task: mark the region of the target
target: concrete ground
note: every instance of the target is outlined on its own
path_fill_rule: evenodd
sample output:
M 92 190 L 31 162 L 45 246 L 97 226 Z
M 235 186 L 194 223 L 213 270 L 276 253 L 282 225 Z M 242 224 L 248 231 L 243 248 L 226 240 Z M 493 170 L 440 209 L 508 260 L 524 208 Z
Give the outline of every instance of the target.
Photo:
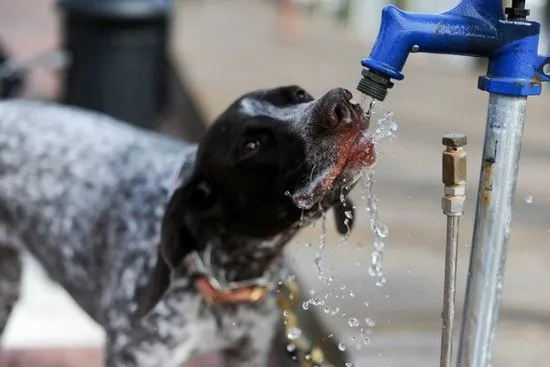
M 458 292 L 459 312 L 463 299 L 488 95 L 476 89 L 477 74 L 455 67 L 457 59 L 441 56 L 412 55 L 405 69 L 406 78 L 391 90 L 385 107 L 392 110 L 399 125 L 398 139 L 381 145 L 381 154 L 376 170 L 375 192 L 379 199 L 381 220 L 389 227 L 384 263 L 387 284 L 377 288 L 368 273 L 372 236 L 364 224 L 357 227 L 347 245 L 341 246 L 328 216 L 329 245 L 323 258 L 325 268 L 336 280 L 328 287 L 318 281 L 312 259 L 320 241 L 320 228 L 307 228 L 287 251 L 306 284 L 320 296 L 330 293 L 325 305 L 341 308 L 337 316 L 325 315 L 322 305 L 317 309 L 336 331 L 335 335 L 353 352 L 355 366 L 422 366 L 436 364 L 438 360 L 442 295 L 445 219 L 440 210 L 442 187 L 440 173 L 441 135 L 450 132 L 465 132 L 469 139 L 468 199 L 461 229 Z M 368 54 L 372 44 L 352 39 L 343 28 L 326 19 L 305 18 L 304 38 L 299 44 L 285 44 L 277 38 L 274 13 L 264 0 L 234 0 L 230 1 L 188 1 L 178 4 L 174 36 L 174 57 L 185 67 L 202 106 L 211 120 L 239 95 L 252 89 L 298 83 L 317 96 L 336 85 L 354 89 L 360 73 L 359 60 Z M 550 291 L 546 282 L 550 277 L 550 203 L 548 166 L 550 155 L 550 130 L 548 126 L 549 96 L 545 95 L 529 101 L 501 313 L 494 351 L 494 366 L 550 366 Z M 44 282 L 35 268 L 29 265 L 24 298 L 3 342 L 5 348 L 71 347 L 92 348 L 102 345 L 102 332 L 79 312 L 59 289 Z M 362 321 L 368 317 L 376 322 L 368 344 L 357 350 L 350 338 L 360 339 L 358 328 L 348 326 L 350 316 Z M 17 5 L 1 3 L 0 36 L 4 33 L 6 10 Z M 360 222 L 366 222 L 359 190 L 355 190 Z M 99 355 L 87 358 L 90 366 L 99 366 Z M 50 40 L 55 38 L 54 23 L 49 23 Z M 37 95 L 44 80 L 37 77 Z M 81 355 L 85 351 L 75 350 L 72 355 Z M 28 366 L 46 366 L 37 362 Z M 23 20 L 27 13 L 16 15 Z

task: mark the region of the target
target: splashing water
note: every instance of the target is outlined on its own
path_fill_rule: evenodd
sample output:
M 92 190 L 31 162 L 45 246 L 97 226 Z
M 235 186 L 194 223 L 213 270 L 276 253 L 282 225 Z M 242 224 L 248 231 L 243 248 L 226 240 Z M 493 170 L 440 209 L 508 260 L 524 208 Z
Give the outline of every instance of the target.
M 344 192 L 348 192 L 349 191 L 349 187 L 348 186 L 344 186 L 341 190 L 339 197 L 339 199 L 342 205 L 346 210 L 344 212 L 345 217 L 344 224 L 346 227 L 346 232 L 339 243 L 339 245 L 346 245 L 348 240 L 351 233 L 350 223 L 353 219 L 353 213 L 352 209 L 355 209 L 355 207 L 351 208 L 347 208 L 348 203 L 346 202 L 346 198 Z
M 345 312 L 340 312 L 340 308 L 332 303 L 329 296 L 334 300 L 340 300 L 346 297 L 356 297 L 355 291 L 347 288 L 345 284 L 336 286 L 342 292 L 338 294 L 330 292 L 323 297 L 312 292 L 309 293 L 310 298 L 301 305 L 306 310 L 312 306 L 318 307 L 320 311 L 331 317 L 341 317 L 348 327 L 356 331 L 356 335 L 351 337 L 348 343 L 340 342 L 338 348 L 342 351 L 349 347 L 354 347 L 358 350 L 365 346 L 370 344 L 370 337 L 376 324 L 372 318 L 347 316 Z M 384 287 L 386 280 L 383 269 L 383 262 L 386 238 L 389 234 L 388 227 L 380 220 L 378 200 L 374 192 L 373 187 L 375 180 L 375 173 L 372 169 L 361 179 L 362 197 L 369 220 L 369 226 L 373 236 L 373 242 L 369 269 L 368 274 L 374 278 L 376 286 Z M 371 119 L 371 129 L 363 135 L 377 145 L 384 141 L 392 141 L 396 136 L 399 127 L 394 120 L 392 112 L 377 104 L 375 100 L 370 101 L 363 95 L 360 101 L 366 117 Z M 334 282 L 334 278 L 326 274 L 324 268 L 323 255 L 326 245 L 326 217 L 324 213 L 320 222 L 321 231 L 319 247 L 316 252 L 313 262 L 318 274 L 318 279 L 328 285 Z M 344 213 L 347 219 L 346 227 L 351 223 L 353 212 L 350 207 L 348 212 Z M 343 245 L 348 241 L 349 229 L 338 244 Z M 348 188 L 344 188 L 339 198 L 341 202 L 345 203 L 345 192 L 349 191 Z M 364 302 L 365 307 L 369 307 L 368 302 Z M 380 112 L 380 117 L 376 116 Z
M 360 321 L 356 318 L 352 317 L 348 319 L 348 325 L 351 327 L 358 327 L 360 325 Z
M 371 139 L 374 144 L 380 144 L 382 141 L 387 140 L 391 141 L 395 139 L 398 130 L 398 126 L 397 122 L 393 119 L 393 114 L 394 113 L 382 106 L 380 109 L 382 113 L 382 117 L 378 119 L 375 126 L 373 131 L 365 132 L 365 136 Z M 374 107 L 375 105 L 373 100 L 368 107 L 364 108 L 366 117 L 372 119 L 375 114 Z
M 375 195 L 372 188 L 375 181 L 374 172 L 371 172 L 366 175 L 362 181 L 363 189 L 363 193 L 362 197 L 366 204 L 366 212 L 368 213 L 370 220 L 370 228 L 373 235 L 373 247 L 371 255 L 371 264 L 368 270 L 369 275 L 375 278 L 376 284 L 378 287 L 382 287 L 386 282 L 383 270 L 383 258 L 385 246 L 385 240 L 388 236 L 389 232 L 387 226 L 380 221 L 378 207 L 378 200 Z
M 386 282 L 383 270 L 383 258 L 385 246 L 385 241 L 389 234 L 388 227 L 380 221 L 379 213 L 378 200 L 374 192 L 373 187 L 375 180 L 375 171 L 371 170 L 363 177 L 362 182 L 363 190 L 362 197 L 366 205 L 366 211 L 369 216 L 370 222 L 370 228 L 373 235 L 373 247 L 371 255 L 371 264 L 368 269 L 369 275 L 375 278 L 377 287 L 382 287 Z M 393 113 L 381 106 L 382 117 L 377 119 L 377 123 L 373 131 L 366 132 L 366 136 L 370 138 L 374 144 L 380 144 L 382 141 L 395 139 L 398 129 L 398 125 L 393 118 Z M 375 104 L 374 98 L 367 107 L 367 100 L 363 98 L 362 105 L 364 108 L 366 117 L 369 117 L 372 121 L 375 114 L 374 108 Z
M 367 109 L 365 111 L 365 115 L 368 119 L 369 118 L 371 117 L 374 110 L 374 108 L 376 104 L 376 100 L 374 99 L 372 99 L 369 104 Z
M 301 329 L 297 328 L 290 328 L 292 329 L 288 330 L 287 336 L 289 340 L 294 340 L 300 337 L 302 333 Z
M 327 284 L 330 284 L 332 280 L 332 277 L 327 277 L 323 269 L 322 264 L 322 260 L 323 252 L 326 246 L 326 215 L 324 212 L 321 219 L 321 229 L 320 242 L 319 247 L 314 259 L 314 265 L 316 268 L 318 274 L 318 278 L 323 281 Z

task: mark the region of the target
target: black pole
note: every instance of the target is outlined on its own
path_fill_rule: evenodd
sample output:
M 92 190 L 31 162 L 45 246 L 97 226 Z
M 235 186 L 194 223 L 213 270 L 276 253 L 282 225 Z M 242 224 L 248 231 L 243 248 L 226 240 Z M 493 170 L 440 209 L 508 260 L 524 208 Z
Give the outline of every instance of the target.
M 166 107 L 168 89 L 166 77 L 168 38 L 171 7 L 170 0 L 59 0 L 57 4 L 62 16 L 63 46 L 68 53 L 71 61 L 65 73 L 61 100 L 65 103 L 102 112 L 135 125 L 154 129 L 160 115 Z

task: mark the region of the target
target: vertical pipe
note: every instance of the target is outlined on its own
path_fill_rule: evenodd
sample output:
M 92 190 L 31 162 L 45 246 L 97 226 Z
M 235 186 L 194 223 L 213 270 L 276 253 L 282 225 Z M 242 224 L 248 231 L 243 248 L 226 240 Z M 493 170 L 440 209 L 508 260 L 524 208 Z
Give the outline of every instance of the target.
M 450 215 L 447 217 L 446 252 L 445 257 L 446 261 L 445 268 L 445 281 L 443 305 L 442 320 L 442 335 L 440 361 L 440 367 L 450 367 L 452 356 L 452 346 L 455 316 L 456 273 L 457 269 L 459 228 L 460 216 L 456 215 Z
M 491 363 L 492 350 L 498 317 L 501 291 L 505 270 L 513 200 L 515 193 L 516 183 L 527 100 L 527 97 L 519 97 L 491 94 L 489 98 L 489 102 L 487 122 L 474 229 L 462 325 L 461 338 L 459 345 L 457 367 L 488 367 Z
M 456 275 L 457 269 L 459 226 L 460 218 L 463 212 L 466 190 L 467 168 L 467 155 L 464 147 L 467 143 L 467 137 L 463 134 L 447 134 L 442 137 L 442 142 L 446 147 L 442 155 L 442 181 L 444 185 L 444 195 L 442 199 L 442 209 L 447 218 L 447 225 L 445 247 L 445 270 L 442 321 L 440 367 L 451 367 L 453 347 L 453 341 L 455 313 Z

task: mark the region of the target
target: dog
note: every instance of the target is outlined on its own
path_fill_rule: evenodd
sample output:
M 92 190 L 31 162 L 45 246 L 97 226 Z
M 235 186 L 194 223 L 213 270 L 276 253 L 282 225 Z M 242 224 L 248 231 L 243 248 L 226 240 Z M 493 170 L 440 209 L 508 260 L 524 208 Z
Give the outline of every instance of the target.
M 335 88 L 316 99 L 297 85 L 250 92 L 237 99 L 216 120 L 198 146 L 132 126 L 103 115 L 70 107 L 20 100 L 0 102 L 0 336 L 19 297 L 22 252 L 27 250 L 95 322 L 102 326 L 107 334 L 105 366 L 178 366 L 197 355 L 220 350 L 228 367 L 266 367 L 270 345 L 282 316 L 276 303 L 275 286 L 292 272 L 283 259 L 283 249 L 302 227 L 311 223 L 333 207 L 340 232 L 351 229 L 351 203 L 345 198 L 361 176 L 375 163 L 374 147 L 367 132 L 369 122 L 359 105 L 351 102 L 352 95 L 347 89 Z

